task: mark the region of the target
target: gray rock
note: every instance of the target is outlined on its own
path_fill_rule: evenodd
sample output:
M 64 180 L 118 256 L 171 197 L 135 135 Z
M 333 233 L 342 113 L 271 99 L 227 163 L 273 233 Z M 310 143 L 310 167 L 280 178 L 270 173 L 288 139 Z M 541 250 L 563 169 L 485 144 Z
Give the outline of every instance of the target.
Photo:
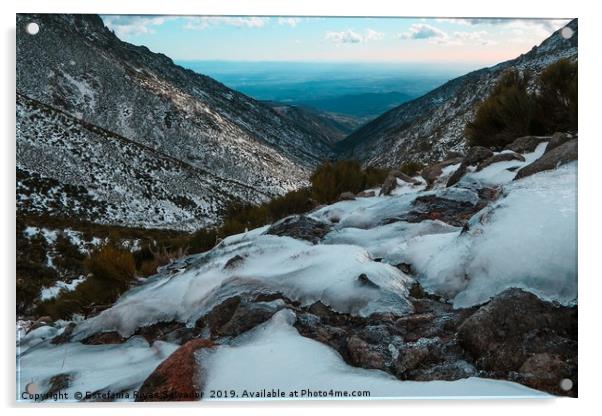
M 344 192 L 340 194 L 338 198 L 338 201 L 346 201 L 355 200 L 355 195 L 351 192 Z
M 442 173 L 442 169 L 448 166 L 460 163 L 464 160 L 461 158 L 453 158 L 431 165 L 427 167 L 422 170 L 421 175 L 427 182 L 427 184 L 432 185 Z
M 283 219 L 272 225 L 266 232 L 266 234 L 282 236 L 287 236 L 302 240 L 306 240 L 316 244 L 330 231 L 330 225 L 318 221 L 303 215 L 295 215 Z
M 492 156 L 482 161 L 478 166 L 476 170 L 480 171 L 486 167 L 499 162 L 510 161 L 515 160 L 523 162 L 526 161 L 524 157 L 517 153 L 513 152 L 511 153 L 500 153 Z
M 487 148 L 480 146 L 472 146 L 468 151 L 466 155 L 463 160 L 463 163 L 469 166 L 475 165 L 484 160 L 492 156 L 493 156 L 493 151 Z
M 505 150 L 511 150 L 518 153 L 524 153 L 533 152 L 540 143 L 551 140 L 549 136 L 525 136 L 518 138 L 513 142 L 505 147 Z
M 546 148 L 545 153 L 547 153 L 553 149 L 565 143 L 574 138 L 572 135 L 565 133 L 559 132 L 555 132 L 552 136 Z
M 578 159 L 578 146 L 577 139 L 573 139 L 558 146 L 548 152 L 532 163 L 524 167 L 518 171 L 514 179 L 517 180 L 534 174 L 542 171 L 554 169 L 561 165 L 565 164 Z
M 566 307 L 544 301 L 532 294 L 519 289 L 509 289 L 498 295 L 468 318 L 460 325 L 457 335 L 459 343 L 472 357 L 478 369 L 498 378 L 511 379 L 511 374 L 518 374 L 518 381 L 535 388 L 556 394 L 575 395 L 576 391 L 560 391 L 558 384 L 563 377 L 576 381 L 577 365 L 577 307 Z M 553 384 L 549 381 L 552 373 Z
M 458 168 L 449 178 L 446 184 L 446 187 L 450 187 L 456 184 L 463 176 L 466 173 L 467 167 L 463 162 Z
M 362 191 L 357 194 L 357 197 L 372 197 L 376 195 L 377 194 L 373 191 Z

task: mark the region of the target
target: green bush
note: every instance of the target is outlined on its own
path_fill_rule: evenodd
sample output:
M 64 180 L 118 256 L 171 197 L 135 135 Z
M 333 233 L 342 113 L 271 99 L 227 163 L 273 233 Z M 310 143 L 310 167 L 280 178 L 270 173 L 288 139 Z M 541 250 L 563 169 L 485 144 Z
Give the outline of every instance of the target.
M 500 150 L 520 136 L 551 134 L 557 131 L 577 130 L 577 72 L 577 63 L 566 59 L 562 59 L 548 66 L 535 81 L 533 92 L 528 91 L 530 77 L 528 73 L 520 73 L 512 69 L 504 73 L 490 95 L 478 106 L 473 120 L 466 125 L 465 132 L 470 147 L 478 145 Z
M 543 129 L 548 132 L 577 130 L 578 97 L 578 66 L 576 62 L 572 62 L 567 59 L 562 59 L 548 66 L 541 74 L 539 79 L 537 96 L 538 110 L 538 117 Z
M 527 73 L 522 73 L 512 70 L 503 74 L 500 80 L 491 93 L 480 105 L 477 110 L 473 121 L 467 124 L 465 131 L 470 146 L 481 146 L 500 149 L 509 144 L 518 137 L 534 133 L 533 128 L 533 123 L 535 111 L 535 102 L 532 97 L 527 91 L 529 77 Z
M 93 305 L 103 305 L 113 303 L 119 295 L 129 288 L 136 275 L 136 269 L 134 257 L 131 252 L 112 245 L 105 245 L 91 253 L 84 263 L 89 275 L 73 292 L 63 292 L 57 297 L 41 303 L 37 308 L 36 312 L 40 315 L 48 315 L 55 319 L 69 319 L 74 313 L 81 313 Z
M 341 193 L 346 192 L 350 192 L 357 193 L 367 188 L 382 184 L 387 175 L 387 171 L 382 169 L 372 168 L 363 169 L 358 161 L 338 161 L 334 163 L 326 162 L 322 164 L 315 170 L 310 179 L 312 184 L 312 195 L 315 200 L 321 203 L 331 203 L 337 200 Z

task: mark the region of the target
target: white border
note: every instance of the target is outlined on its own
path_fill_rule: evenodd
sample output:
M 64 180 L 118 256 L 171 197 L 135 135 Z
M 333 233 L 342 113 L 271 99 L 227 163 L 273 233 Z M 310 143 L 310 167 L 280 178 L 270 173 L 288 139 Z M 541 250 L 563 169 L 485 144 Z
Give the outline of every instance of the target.
M 3 218 L 1 259 L 4 303 L 4 336 L 0 345 L 3 352 L 1 390 L 4 405 L 12 408 L 9 413 L 33 413 L 37 408 L 15 407 L 14 336 L 14 210 L 15 115 L 14 111 L 15 69 L 15 12 L 127 14 L 165 14 L 302 15 L 482 17 L 522 17 L 579 18 L 580 98 L 579 235 L 579 267 L 580 273 L 579 326 L 579 399 L 466 401 L 462 400 L 333 402 L 214 403 L 126 406 L 128 413 L 165 416 L 166 405 L 179 413 L 222 412 L 305 415 L 309 413 L 363 415 L 373 411 L 379 414 L 428 413 L 451 415 L 479 414 L 496 415 L 521 414 L 528 411 L 553 415 L 586 414 L 596 409 L 600 379 L 600 308 L 598 299 L 602 293 L 600 286 L 600 245 L 602 208 L 600 202 L 602 124 L 599 115 L 602 93 L 600 89 L 600 34 L 598 30 L 600 14 L 596 12 L 594 2 L 560 1 L 530 2 L 523 0 L 507 0 L 494 2 L 462 0 L 434 1 L 415 1 L 373 0 L 353 3 L 349 0 L 120 0 L 20 0 L 14 4 L 3 0 L 1 17 L 3 26 L 1 77 L 3 87 L 0 112 L 2 129 L 2 203 Z M 37 411 L 46 415 L 82 414 L 105 414 L 125 406 L 117 404 L 100 404 L 93 407 L 80 408 L 51 406 L 38 407 Z

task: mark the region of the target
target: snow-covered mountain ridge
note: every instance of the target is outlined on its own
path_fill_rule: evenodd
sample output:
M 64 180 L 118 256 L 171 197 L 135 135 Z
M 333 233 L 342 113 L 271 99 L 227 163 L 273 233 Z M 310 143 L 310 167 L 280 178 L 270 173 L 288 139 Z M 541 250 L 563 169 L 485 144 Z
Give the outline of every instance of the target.
M 337 144 L 340 158 L 361 160 L 364 165 L 397 168 L 405 161 L 433 162 L 444 159 L 450 151 L 463 153 L 466 149 L 464 130 L 467 123 L 472 120 L 477 104 L 487 97 L 501 75 L 508 69 L 528 70 L 536 75 L 550 64 L 562 58 L 577 59 L 578 30 L 578 21 L 575 19 L 566 25 L 570 32 L 562 32 L 563 27 L 527 53 L 516 58 L 491 67 L 478 70 L 452 80 L 421 97 L 398 106 L 365 125 Z M 562 33 L 573 33 L 567 40 Z
M 17 161 L 28 175 L 40 175 L 60 182 L 62 186 L 86 187 L 101 205 L 116 205 L 115 210 L 129 211 L 127 216 L 114 212 L 101 220 L 123 225 L 142 224 L 145 220 L 150 226 L 190 229 L 218 223 L 226 203 L 234 198 L 246 202 L 255 203 L 306 185 L 309 173 L 319 162 L 332 154 L 329 139 L 317 129 L 298 124 L 263 104 L 228 88 L 213 79 L 175 65 L 168 57 L 121 41 L 104 26 L 100 17 L 92 15 L 17 15 L 17 87 L 18 99 Z M 135 213 L 133 205 L 144 206 L 148 198 L 136 199 L 137 189 L 147 187 L 134 176 L 113 175 L 112 154 L 101 147 L 84 144 L 87 133 L 79 133 L 89 161 L 65 156 L 75 151 L 70 145 L 72 131 L 64 125 L 65 117 L 70 117 L 93 129 L 97 127 L 147 149 L 144 157 L 159 165 L 168 159 L 174 164 L 189 166 L 174 188 L 187 187 L 186 206 L 176 204 L 160 192 L 151 197 L 166 215 L 152 216 L 153 210 L 138 209 Z M 54 172 L 46 166 L 37 165 L 34 158 L 22 159 L 37 143 L 36 132 L 42 129 L 62 140 L 45 137 L 44 159 L 52 165 L 63 165 L 63 170 Z M 74 163 L 83 163 L 77 168 L 83 171 L 105 169 L 103 184 L 95 184 L 94 180 L 77 175 L 64 175 L 68 166 L 75 169 Z M 47 109 L 35 117 L 38 129 L 29 128 L 31 106 L 22 106 L 23 99 L 39 103 Z M 125 194 L 130 185 L 133 191 L 128 206 L 114 202 L 124 197 L 112 197 L 122 189 Z M 60 208 L 67 214 L 77 217 L 82 213 L 70 209 L 74 205 L 81 205 L 77 198 Z M 31 21 L 37 22 L 41 30 L 36 36 L 25 33 L 25 24 Z M 141 166 L 131 165 L 132 170 L 142 170 Z M 83 218 L 97 214 L 84 212 Z M 17 208 L 27 210 L 26 206 L 19 203 Z M 105 192 L 102 187 L 115 189 Z

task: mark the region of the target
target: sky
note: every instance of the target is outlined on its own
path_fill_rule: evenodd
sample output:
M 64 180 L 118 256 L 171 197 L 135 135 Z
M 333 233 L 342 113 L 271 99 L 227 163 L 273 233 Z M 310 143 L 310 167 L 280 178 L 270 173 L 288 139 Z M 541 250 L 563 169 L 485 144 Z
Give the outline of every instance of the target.
M 271 61 L 397 63 L 425 62 L 438 63 L 474 63 L 490 65 L 512 58 L 528 51 L 570 20 L 564 19 L 506 19 L 484 18 L 386 18 L 284 17 L 186 16 L 126 16 L 108 15 L 102 17 L 105 23 L 120 39 L 138 45 L 144 45 L 155 52 L 160 52 L 176 60 Z

